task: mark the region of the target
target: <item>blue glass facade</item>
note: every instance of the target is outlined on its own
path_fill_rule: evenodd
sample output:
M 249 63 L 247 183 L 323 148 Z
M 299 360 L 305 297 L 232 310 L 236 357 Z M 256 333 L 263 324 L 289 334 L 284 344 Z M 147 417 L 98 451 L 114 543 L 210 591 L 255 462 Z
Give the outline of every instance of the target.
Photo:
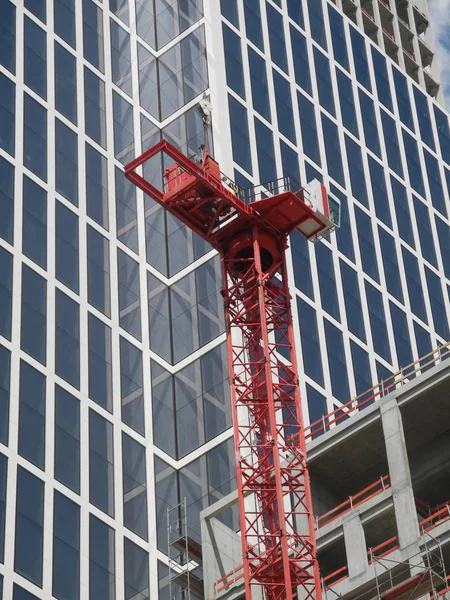
M 199 541 L 200 511 L 234 490 L 234 465 L 219 259 L 204 242 L 124 179 L 123 164 L 164 138 L 194 158 L 206 139 L 197 103 L 206 93 L 214 104 L 209 140 L 228 175 L 244 188 L 285 175 L 298 187 L 316 176 L 342 203 L 341 229 L 315 248 L 294 232 L 289 253 L 302 388 L 312 421 L 449 337 L 450 241 L 449 207 L 450 133 L 447 114 L 327 0 L 178 0 L 169 3 L 155 0 L 0 0 L 0 415 L 0 599 L 108 600 L 168 598 L 166 510 L 186 498 L 189 521 Z M 156 182 L 166 166 L 154 160 L 145 167 L 145 176 Z M 228 526 L 236 527 L 236 511 L 230 510 L 221 517 Z
M 229 85 L 230 117 L 233 147 L 239 145 L 233 129 L 236 115 L 248 125 L 253 172 L 248 168 L 250 161 L 247 150 L 243 161 L 237 152 L 233 156 L 236 172 L 255 184 L 266 177 L 270 170 L 260 165 L 259 156 L 269 148 L 275 157 L 288 148 L 302 184 L 317 176 L 342 203 L 341 230 L 313 248 L 294 234 L 291 239 L 291 254 L 298 310 L 301 352 L 300 370 L 306 376 L 302 391 L 306 395 L 311 419 L 318 419 L 318 411 L 310 397 L 327 397 L 327 402 L 317 402 L 326 413 L 372 386 L 379 378 L 395 371 L 448 339 L 448 287 L 448 219 L 449 125 L 444 111 L 329 2 L 302 2 L 303 11 L 284 10 L 268 0 L 261 2 L 260 27 L 269 32 L 268 42 L 255 44 L 243 23 L 229 22 L 223 12 L 223 23 L 240 38 L 240 55 L 251 57 L 250 67 L 266 56 L 267 87 L 274 89 L 273 109 L 262 115 L 256 87 L 248 84 L 238 97 Z M 270 37 L 272 22 L 285 32 L 275 47 Z M 255 111 L 264 118 L 265 137 L 259 135 L 260 121 L 252 118 Z M 277 178 L 290 173 L 282 161 L 274 174 Z M 283 111 L 278 110 L 277 90 L 284 94 Z

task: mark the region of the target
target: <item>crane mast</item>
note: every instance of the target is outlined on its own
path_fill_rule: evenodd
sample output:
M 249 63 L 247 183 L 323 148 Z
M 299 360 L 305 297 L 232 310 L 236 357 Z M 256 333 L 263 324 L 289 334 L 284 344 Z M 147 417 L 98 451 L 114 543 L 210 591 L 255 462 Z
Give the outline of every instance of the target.
M 296 228 L 308 238 L 316 238 L 337 224 L 330 214 L 323 187 L 318 184 L 320 211 L 304 190 L 294 192 L 286 185 L 271 186 L 272 194 L 266 189 L 260 198 L 246 204 L 234 188 L 225 184 L 218 165 L 206 151 L 198 165 L 165 141 L 161 141 L 125 167 L 126 177 L 213 246 L 220 253 L 222 269 L 222 292 L 225 308 L 228 357 L 236 459 L 237 481 L 246 599 L 252 600 L 252 586 L 262 586 L 266 600 L 291 600 L 299 595 L 302 600 L 322 600 L 304 435 L 285 256 L 289 234 Z M 143 164 L 158 156 L 167 165 L 161 185 L 143 178 Z

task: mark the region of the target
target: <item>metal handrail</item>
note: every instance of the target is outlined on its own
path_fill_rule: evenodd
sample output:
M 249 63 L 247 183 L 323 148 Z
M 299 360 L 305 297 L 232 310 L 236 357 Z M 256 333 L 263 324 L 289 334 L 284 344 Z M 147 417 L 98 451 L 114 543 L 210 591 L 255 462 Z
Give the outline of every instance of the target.
M 308 440 L 325 432 L 333 425 L 347 419 L 353 412 L 358 411 L 374 401 L 378 398 L 384 396 L 393 388 L 403 384 L 403 383 L 430 366 L 439 364 L 445 357 L 450 356 L 450 342 L 433 350 L 370 388 L 364 392 L 333 411 L 323 416 L 309 425 L 305 427 L 305 439 Z
M 450 519 L 450 507 L 446 502 L 444 507 L 419 522 L 419 527 L 423 529 L 423 531 L 429 531 L 443 521 Z
M 389 475 L 385 475 L 353 496 L 349 496 L 349 499 L 335 507 L 326 513 L 316 518 L 316 527 L 318 529 L 328 524 L 334 520 L 371 499 L 384 491 L 390 487 L 390 480 Z M 366 496 L 367 493 L 379 487 L 376 491 Z M 326 519 L 331 515 L 335 516 Z M 326 522 L 321 523 L 324 519 Z

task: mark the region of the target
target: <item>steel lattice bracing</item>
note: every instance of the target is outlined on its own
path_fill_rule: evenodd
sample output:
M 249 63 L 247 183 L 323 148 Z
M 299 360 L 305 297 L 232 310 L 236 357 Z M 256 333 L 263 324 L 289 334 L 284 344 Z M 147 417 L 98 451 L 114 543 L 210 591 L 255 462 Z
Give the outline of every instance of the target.
M 314 528 L 294 346 L 285 258 L 288 234 L 296 227 L 305 224 L 309 232 L 320 233 L 323 226 L 300 193 L 284 190 L 272 197 L 246 204 L 222 183 L 218 166 L 207 154 L 198 166 L 166 142 L 161 142 L 125 168 L 127 177 L 220 251 L 223 269 L 223 292 L 226 315 L 227 337 L 237 474 L 246 597 L 251 600 L 253 585 L 262 586 L 267 600 L 292 600 L 300 586 L 302 599 L 321 599 L 320 581 L 316 552 Z M 142 164 L 160 155 L 167 168 L 162 186 L 146 181 L 139 172 Z
M 297 373 L 293 351 L 292 326 L 284 256 L 265 273 L 261 266 L 258 227 L 253 228 L 254 256 L 241 262 L 238 271 L 235 259 L 223 257 L 224 275 L 224 292 L 228 331 L 228 350 L 235 430 L 239 498 L 244 556 L 244 571 L 247 597 L 251 597 L 251 583 L 255 581 L 264 585 L 267 597 L 274 600 L 292 597 L 292 590 L 300 584 L 304 589 L 303 598 L 315 598 L 315 588 L 320 585 L 315 566 L 315 545 L 311 532 L 313 528 L 308 476 L 305 458 L 305 447 L 299 422 L 300 402 Z M 245 500 L 246 495 L 255 494 L 255 500 Z M 289 360 L 281 362 L 280 354 Z

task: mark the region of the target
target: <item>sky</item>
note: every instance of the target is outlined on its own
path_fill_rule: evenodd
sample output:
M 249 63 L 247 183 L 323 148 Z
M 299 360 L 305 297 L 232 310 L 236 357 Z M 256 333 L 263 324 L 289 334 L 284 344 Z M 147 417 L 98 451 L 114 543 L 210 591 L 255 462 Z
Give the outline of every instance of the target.
M 450 0 L 428 0 L 434 39 L 435 43 L 436 51 L 438 58 L 444 95 L 446 102 L 446 106 L 450 111 Z

